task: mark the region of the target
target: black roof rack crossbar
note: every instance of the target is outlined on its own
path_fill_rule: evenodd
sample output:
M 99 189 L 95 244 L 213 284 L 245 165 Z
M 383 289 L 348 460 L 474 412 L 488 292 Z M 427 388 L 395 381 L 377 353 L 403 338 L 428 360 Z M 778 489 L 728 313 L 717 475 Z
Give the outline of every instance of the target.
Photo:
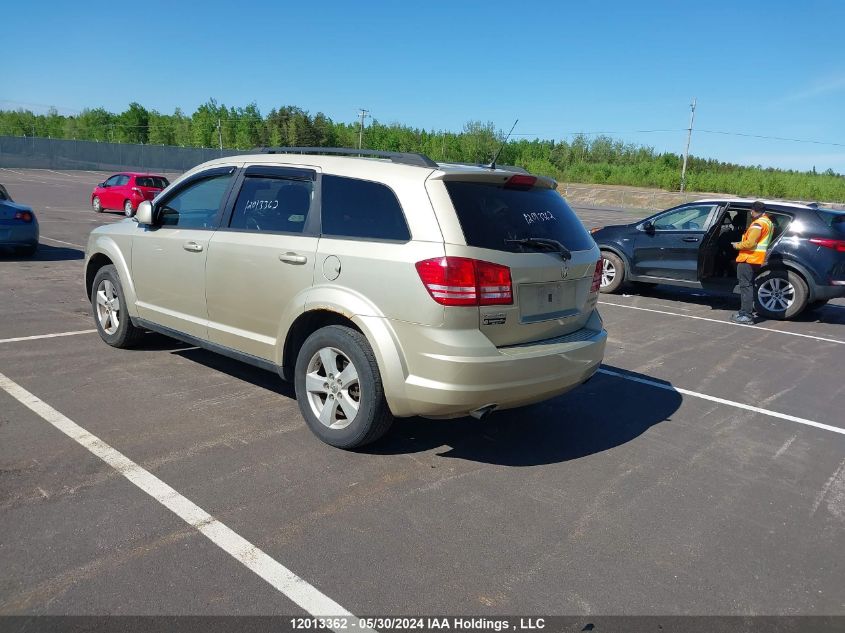
M 394 163 L 432 168 L 437 169 L 438 165 L 424 154 L 363 149 L 325 147 L 261 147 L 255 149 L 253 153 L 278 154 L 305 154 L 373 157 L 390 159 Z

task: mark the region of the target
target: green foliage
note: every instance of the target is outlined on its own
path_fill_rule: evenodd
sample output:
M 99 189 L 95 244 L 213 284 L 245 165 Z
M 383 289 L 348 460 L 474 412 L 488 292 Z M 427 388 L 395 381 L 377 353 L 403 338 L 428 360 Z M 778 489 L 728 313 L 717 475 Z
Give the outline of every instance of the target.
M 231 109 L 210 99 L 189 116 L 177 108 L 173 114 L 163 114 L 132 102 L 124 113 L 114 114 L 101 108 L 87 109 L 77 115 L 65 116 L 52 109 L 42 116 L 25 110 L 0 111 L 0 134 L 198 147 L 219 147 L 247 150 L 259 146 L 291 146 L 358 147 L 359 122 L 337 123 L 320 113 L 313 115 L 295 106 L 280 106 L 263 116 L 255 103 Z M 653 148 L 627 143 L 605 136 L 576 136 L 569 141 L 515 139 L 502 146 L 505 135 L 490 122 L 469 121 L 460 132 L 421 130 L 397 123 L 383 124 L 374 120 L 364 129 L 363 144 L 366 148 L 422 153 L 439 162 L 489 163 L 500 148 L 499 164 L 518 165 L 567 183 L 597 183 L 678 190 L 680 183 L 681 156 L 669 153 L 657 153 Z M 783 198 L 845 202 L 845 177 L 830 170 L 801 172 L 743 166 L 690 156 L 687 174 L 687 189 L 691 191 L 737 194 L 752 197 Z

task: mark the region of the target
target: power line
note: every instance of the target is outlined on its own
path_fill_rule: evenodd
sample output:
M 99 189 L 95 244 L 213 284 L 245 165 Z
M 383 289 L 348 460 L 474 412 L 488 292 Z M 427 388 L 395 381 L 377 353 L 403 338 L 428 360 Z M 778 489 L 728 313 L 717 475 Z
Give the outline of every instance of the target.
M 771 136 L 754 134 L 735 132 L 699 129 L 698 132 L 705 133 L 731 136 L 735 136 L 761 139 L 794 142 L 833 146 L 845 147 L 845 143 L 830 142 L 807 139 L 799 139 L 783 137 Z

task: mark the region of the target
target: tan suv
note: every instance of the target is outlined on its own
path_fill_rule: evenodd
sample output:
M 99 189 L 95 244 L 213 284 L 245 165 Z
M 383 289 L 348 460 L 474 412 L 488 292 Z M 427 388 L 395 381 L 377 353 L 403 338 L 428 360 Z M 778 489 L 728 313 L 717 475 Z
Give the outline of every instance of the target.
M 484 417 L 495 409 L 517 407 L 563 394 L 592 377 L 602 361 L 607 336 L 596 308 L 601 272 L 600 250 L 555 188 L 555 181 L 514 168 L 436 163 L 423 155 L 321 148 L 283 148 L 207 162 L 184 174 L 151 202 L 142 202 L 134 218 L 93 230 L 86 247 L 85 282 L 101 338 L 115 348 L 136 344 L 145 329 L 155 331 L 276 372 L 294 383 L 300 410 L 311 430 L 328 444 L 349 449 L 375 440 L 384 434 L 395 417 Z

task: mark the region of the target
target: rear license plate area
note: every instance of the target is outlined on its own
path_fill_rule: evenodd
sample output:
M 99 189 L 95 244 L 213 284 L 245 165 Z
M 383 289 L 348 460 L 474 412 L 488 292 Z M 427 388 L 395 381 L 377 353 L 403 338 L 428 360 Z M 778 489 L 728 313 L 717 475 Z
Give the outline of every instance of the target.
M 525 323 L 531 323 L 568 317 L 579 313 L 576 303 L 577 283 L 573 281 L 560 282 L 539 283 L 531 284 L 520 284 L 519 290 L 520 322 Z

